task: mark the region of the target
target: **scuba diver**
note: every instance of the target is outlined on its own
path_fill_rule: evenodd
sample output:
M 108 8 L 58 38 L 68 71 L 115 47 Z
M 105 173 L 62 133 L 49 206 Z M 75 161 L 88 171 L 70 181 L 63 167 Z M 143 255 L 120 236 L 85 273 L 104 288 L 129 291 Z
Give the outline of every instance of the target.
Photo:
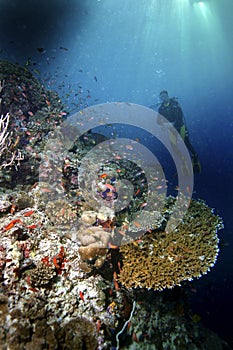
M 189 134 L 185 123 L 183 111 L 176 98 L 170 98 L 167 91 L 163 90 L 164 91 L 161 91 L 159 96 L 161 101 L 161 103 L 159 107 L 158 112 L 170 122 L 171 122 L 178 132 L 183 140 L 186 146 L 190 153 L 192 159 L 193 169 L 195 173 L 200 173 L 201 171 L 201 166 L 199 161 L 198 156 L 190 142 L 189 138 Z

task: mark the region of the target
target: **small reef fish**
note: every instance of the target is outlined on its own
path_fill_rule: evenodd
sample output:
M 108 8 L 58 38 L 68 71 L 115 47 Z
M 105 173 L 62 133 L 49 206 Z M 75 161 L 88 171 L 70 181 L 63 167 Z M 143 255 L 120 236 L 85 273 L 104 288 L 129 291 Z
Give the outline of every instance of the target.
M 140 189 L 139 187 L 135 193 L 134 192 L 134 197 L 135 197 L 140 193 Z
M 34 210 L 31 210 L 26 212 L 22 215 L 26 217 L 27 217 L 32 215 L 34 212 Z
M 135 221 L 133 223 L 136 227 L 140 228 L 138 227 L 141 227 L 141 224 L 139 222 Z
M 7 225 L 3 228 L 3 230 L 4 232 L 9 230 L 14 227 L 16 223 L 21 223 L 23 222 L 19 219 L 15 219 L 13 220 Z
M 11 214 L 14 214 L 16 210 L 16 205 L 14 204 L 12 204 L 10 211 Z
M 101 174 L 99 177 L 102 179 L 106 178 L 108 175 L 105 173 Z
M 50 193 L 53 191 L 47 188 L 41 188 L 41 192 L 46 193 Z
M 37 48 L 37 50 L 38 52 L 43 54 L 44 52 L 45 54 L 46 50 L 44 48 L 41 47 Z
M 68 51 L 68 48 L 61 46 L 60 45 L 60 49 L 66 51 Z
M 136 334 L 135 331 L 132 335 L 132 337 L 133 341 L 138 343 L 138 339 Z
M 79 291 L 79 295 L 80 299 L 84 302 L 85 298 L 84 300 L 84 295 L 82 291 Z

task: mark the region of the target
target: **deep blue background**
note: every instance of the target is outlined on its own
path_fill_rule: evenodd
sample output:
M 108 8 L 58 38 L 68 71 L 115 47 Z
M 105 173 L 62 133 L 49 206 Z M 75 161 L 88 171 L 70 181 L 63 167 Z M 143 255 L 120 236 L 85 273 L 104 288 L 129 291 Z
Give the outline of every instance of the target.
M 195 177 L 195 197 L 203 199 L 223 217 L 225 228 L 220 234 L 221 240 L 221 250 L 217 264 L 212 271 L 193 284 L 197 289 L 193 296 L 195 310 L 200 314 L 207 325 L 229 340 L 232 340 L 231 324 L 233 309 L 232 293 L 233 281 L 232 229 L 233 225 L 233 183 L 232 179 L 233 163 L 233 117 L 233 47 L 232 43 L 233 31 L 232 17 L 233 5 L 232 0 L 208 0 L 203 3 L 192 3 L 188 0 L 52 0 L 44 1 L 24 0 L 2 0 L 0 6 L 1 11 L 0 32 L 0 57 L 22 64 L 30 63 L 29 68 L 39 70 L 34 72 L 48 88 L 57 90 L 71 114 L 86 106 L 109 101 L 127 101 L 148 106 L 158 103 L 159 90 L 167 89 L 171 96 L 177 96 L 183 108 L 193 144 L 199 155 L 203 172 Z M 45 48 L 42 54 L 36 48 Z

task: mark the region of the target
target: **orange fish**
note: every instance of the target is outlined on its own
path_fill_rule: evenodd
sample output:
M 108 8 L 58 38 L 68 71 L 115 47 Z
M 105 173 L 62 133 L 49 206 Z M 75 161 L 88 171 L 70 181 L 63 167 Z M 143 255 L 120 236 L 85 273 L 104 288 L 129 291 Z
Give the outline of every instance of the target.
M 10 211 L 11 214 L 14 214 L 16 210 L 16 205 L 14 204 L 12 204 Z
M 147 206 L 147 202 L 144 202 L 141 206 L 142 209 L 143 207 Z
M 138 339 L 136 334 L 135 331 L 132 335 L 133 342 L 134 341 L 138 343 Z
M 34 225 L 26 226 L 27 229 L 31 230 L 37 228 L 37 224 L 32 224 Z
M 44 193 L 51 193 L 52 191 L 50 189 L 46 188 L 41 188 L 41 191 Z
M 135 221 L 134 220 L 134 225 L 139 228 L 140 226 L 141 228 L 141 224 L 139 222 Z
M 7 225 L 3 228 L 3 231 L 7 231 L 14 227 L 15 224 L 20 222 L 21 223 L 23 222 L 19 219 L 15 219 L 13 220 Z
M 96 325 L 97 332 L 99 332 L 101 328 L 101 322 L 98 318 Z
M 24 213 L 23 216 L 27 217 L 33 214 L 34 212 L 34 210 L 30 210 L 30 211 Z
M 56 255 L 53 259 L 53 262 L 56 268 L 59 269 L 60 269 L 60 267 L 57 262 L 57 258 Z
M 65 208 L 61 208 L 60 213 L 62 216 L 65 214 Z
M 84 300 L 84 295 L 82 291 L 79 291 L 79 295 L 80 299 L 84 302 L 85 298 Z
M 99 177 L 102 179 L 107 177 L 108 175 L 105 173 L 101 174 Z

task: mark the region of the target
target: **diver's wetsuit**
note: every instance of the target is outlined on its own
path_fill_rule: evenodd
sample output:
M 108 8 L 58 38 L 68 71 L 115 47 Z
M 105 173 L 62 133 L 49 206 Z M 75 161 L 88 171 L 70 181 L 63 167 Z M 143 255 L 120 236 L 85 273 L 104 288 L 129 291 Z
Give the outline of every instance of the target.
M 183 112 L 178 102 L 175 98 L 171 98 L 170 97 L 169 102 L 163 102 L 160 106 L 158 110 L 158 112 L 170 122 L 171 122 L 181 136 L 192 157 L 193 161 L 197 161 L 197 155 L 193 147 L 190 142 L 189 137 L 188 131 L 186 127 Z

